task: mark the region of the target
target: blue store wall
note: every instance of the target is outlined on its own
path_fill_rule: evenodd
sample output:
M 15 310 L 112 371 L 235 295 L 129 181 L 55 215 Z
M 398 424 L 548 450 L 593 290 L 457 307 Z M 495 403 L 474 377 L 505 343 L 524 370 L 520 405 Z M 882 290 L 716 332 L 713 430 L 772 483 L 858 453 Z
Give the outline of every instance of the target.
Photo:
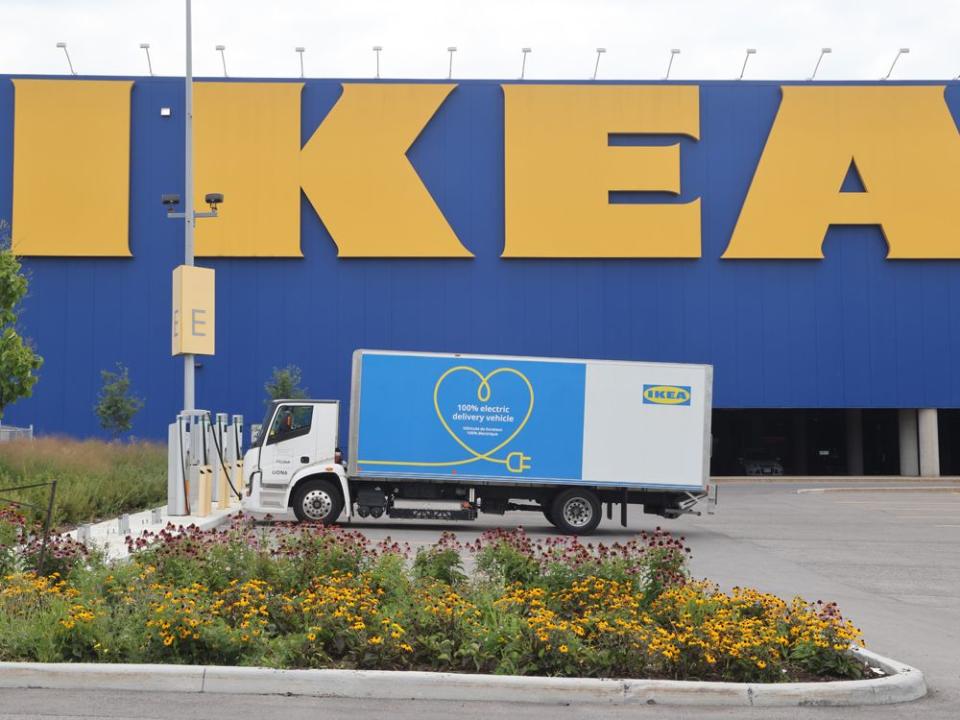
M 337 260 L 336 248 L 313 207 L 302 197 L 302 259 L 217 259 L 198 262 L 217 270 L 217 356 L 203 359 L 197 374 L 198 406 L 218 411 L 239 412 L 255 423 L 263 413 L 263 384 L 274 366 L 299 365 L 312 396 L 348 399 L 351 352 L 358 347 L 713 363 L 715 367 L 715 406 L 729 408 L 790 407 L 960 407 L 960 374 L 956 369 L 960 340 L 960 263 L 953 261 L 886 261 L 886 246 L 876 227 L 832 228 L 822 261 L 721 261 L 780 100 L 779 82 L 701 82 L 701 141 L 681 138 L 682 202 L 702 197 L 703 257 L 698 260 L 504 260 L 503 97 L 496 81 L 461 81 L 408 154 L 460 241 L 477 256 L 466 260 Z M 167 220 L 158 200 L 162 192 L 183 192 L 182 79 L 137 78 L 132 92 L 130 259 L 24 259 L 32 281 L 21 324 L 46 360 L 34 396 L 9 408 L 4 422 L 35 425 L 40 433 L 98 434 L 93 410 L 102 370 L 124 362 L 147 405 L 136 421 L 135 434 L 160 438 L 181 404 L 182 360 L 169 356 L 170 271 L 183 260 L 182 225 Z M 9 78 L 0 77 L 0 217 L 11 217 L 14 90 Z M 304 143 L 340 96 L 339 80 L 307 80 L 302 97 L 302 137 Z M 960 85 L 951 83 L 945 94 L 956 121 L 960 108 Z M 159 106 L 173 107 L 173 119 L 160 118 Z

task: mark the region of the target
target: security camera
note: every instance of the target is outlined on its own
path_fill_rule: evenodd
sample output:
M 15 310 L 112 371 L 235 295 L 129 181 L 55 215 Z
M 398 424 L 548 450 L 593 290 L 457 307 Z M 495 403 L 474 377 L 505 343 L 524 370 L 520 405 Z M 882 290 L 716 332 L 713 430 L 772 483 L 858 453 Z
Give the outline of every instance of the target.
M 176 205 L 180 204 L 180 195 L 176 194 L 162 194 L 161 199 L 162 204 L 166 206 L 167 212 L 173 212 Z
M 209 193 L 205 195 L 205 202 L 210 206 L 212 210 L 216 211 L 216 206 L 224 201 L 224 197 L 222 193 Z

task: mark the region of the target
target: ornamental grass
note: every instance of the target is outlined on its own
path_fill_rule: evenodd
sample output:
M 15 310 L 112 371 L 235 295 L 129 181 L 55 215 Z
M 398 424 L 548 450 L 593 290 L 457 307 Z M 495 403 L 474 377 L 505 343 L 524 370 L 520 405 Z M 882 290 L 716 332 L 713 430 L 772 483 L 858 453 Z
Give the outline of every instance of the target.
M 338 527 L 280 525 L 265 529 L 239 516 L 226 531 L 168 530 L 133 541 L 131 561 L 109 565 L 95 555 L 67 552 L 48 575 L 12 563 L 0 582 L 0 660 L 251 665 L 288 668 L 355 668 L 584 677 L 658 678 L 770 682 L 861 677 L 865 668 L 847 652 L 852 643 L 862 643 L 859 630 L 831 604 L 788 601 L 751 589 L 735 588 L 727 594 L 710 582 L 689 578 L 685 540 L 658 529 L 621 544 L 586 544 L 569 537 L 534 540 L 521 529 L 491 531 L 466 546 L 446 532 L 436 544 L 414 551 L 389 540 L 374 544 L 359 533 Z

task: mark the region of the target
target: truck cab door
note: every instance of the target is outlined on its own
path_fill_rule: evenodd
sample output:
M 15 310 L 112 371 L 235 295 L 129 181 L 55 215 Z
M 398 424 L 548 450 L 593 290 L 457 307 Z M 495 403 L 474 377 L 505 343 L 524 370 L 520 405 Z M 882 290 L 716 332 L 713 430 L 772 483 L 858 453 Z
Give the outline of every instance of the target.
M 266 434 L 262 441 L 260 456 L 261 483 L 265 486 L 281 487 L 289 484 L 293 476 L 300 467 L 317 461 L 318 444 L 315 429 L 315 405 L 308 403 L 289 402 L 279 405 L 268 428 L 264 430 Z

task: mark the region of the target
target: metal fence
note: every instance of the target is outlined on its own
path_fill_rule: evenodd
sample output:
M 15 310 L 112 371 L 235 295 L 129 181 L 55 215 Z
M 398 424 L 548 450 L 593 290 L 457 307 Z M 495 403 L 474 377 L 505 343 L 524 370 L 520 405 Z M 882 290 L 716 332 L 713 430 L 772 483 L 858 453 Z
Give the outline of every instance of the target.
M 57 480 L 43 482 L 11 487 L 0 488 L 0 492 L 14 492 L 49 486 L 49 494 L 46 502 L 41 542 L 36 562 L 36 571 L 43 574 L 45 567 L 45 560 L 49 538 L 52 515 L 55 500 Z M 14 507 L 28 507 L 43 511 L 44 505 L 6 497 L 0 497 L 0 503 L 12 505 Z
M 12 426 L 0 425 L 0 442 L 25 439 L 29 440 L 33 439 L 33 425 L 23 428 L 16 427 Z

